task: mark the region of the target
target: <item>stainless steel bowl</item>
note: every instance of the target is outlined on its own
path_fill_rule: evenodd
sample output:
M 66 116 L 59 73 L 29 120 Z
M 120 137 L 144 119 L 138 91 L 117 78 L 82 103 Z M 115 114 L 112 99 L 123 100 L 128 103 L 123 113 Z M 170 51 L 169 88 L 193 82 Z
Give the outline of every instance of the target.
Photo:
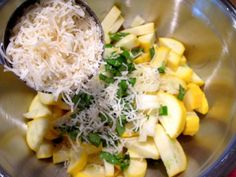
M 236 70 L 235 66 L 236 62 L 236 14 L 233 8 L 227 1 L 213 0 L 108 0 L 88 0 L 89 4 L 101 20 L 115 2 L 120 7 L 126 19 L 126 26 L 138 13 L 148 21 L 155 21 L 157 28 L 157 34 L 160 36 L 167 36 L 174 37 L 182 41 L 187 46 L 187 50 L 186 54 L 190 64 L 199 75 L 206 81 L 205 90 L 210 106 L 210 110 L 207 116 L 202 117 L 200 131 L 195 137 L 181 137 L 180 140 L 188 157 L 188 168 L 185 173 L 178 175 L 191 177 L 198 176 L 226 176 L 236 161 L 236 89 Z M 65 169 L 61 166 L 55 166 L 48 161 L 36 159 L 25 143 L 25 132 L 26 128 L 25 121 L 22 115 L 27 109 L 32 98 L 35 93 L 10 73 L 4 73 L 1 67 L 0 72 L 0 169 L 3 177 L 5 173 L 15 177 L 61 177 L 66 176 Z M 21 0 L 9 0 L 0 10 L 0 34 L 2 34 L 6 23 L 9 17 Z M 164 168 L 161 162 L 150 161 L 147 176 L 150 177 L 157 177 L 167 176 Z

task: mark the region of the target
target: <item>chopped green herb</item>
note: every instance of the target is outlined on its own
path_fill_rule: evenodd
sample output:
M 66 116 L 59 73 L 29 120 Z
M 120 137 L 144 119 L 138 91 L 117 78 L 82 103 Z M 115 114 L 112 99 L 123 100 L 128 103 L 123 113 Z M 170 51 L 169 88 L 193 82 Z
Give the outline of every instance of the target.
M 132 58 L 130 52 L 128 50 L 124 50 L 122 54 L 120 54 L 126 58 L 126 60 L 131 60 Z
M 72 99 L 73 102 L 77 107 L 78 108 L 81 110 L 82 110 L 89 107 L 91 104 L 93 100 L 93 96 L 83 92 L 81 92 L 75 95 L 74 96 Z
M 107 44 L 106 43 L 105 48 L 112 48 L 114 46 L 111 44 Z
M 128 65 L 127 63 L 129 73 L 130 73 L 135 70 L 135 65 L 133 63 L 129 63 Z
M 132 58 L 136 58 L 141 55 L 144 51 L 144 49 L 140 48 L 135 48 L 131 50 L 131 52 Z
M 164 74 L 165 72 L 166 67 L 163 65 L 162 66 L 158 68 L 159 73 Z
M 112 126 L 113 122 L 110 116 L 104 113 L 99 113 L 99 117 L 101 120 L 101 121 L 106 123 L 107 125 Z
M 125 154 L 112 154 L 108 152 L 102 151 L 100 154 L 100 158 L 107 161 L 109 163 L 120 166 L 121 170 L 123 171 L 128 168 L 128 167 L 130 163 L 130 159 L 129 155 Z
M 151 59 L 154 57 L 155 53 L 155 48 L 153 46 L 152 49 L 151 47 L 149 51 Z
M 62 134 L 65 134 L 69 136 L 72 140 L 76 140 L 76 138 L 80 130 L 79 129 L 77 126 L 71 126 L 64 124 L 61 125 L 55 128 L 58 129 L 60 131 L 61 131 Z
M 116 42 L 120 40 L 129 34 L 130 33 L 126 33 L 118 32 L 116 33 L 109 33 L 109 36 L 112 42 L 114 42 L 112 41 Z
M 166 106 L 161 106 L 159 110 L 159 115 L 162 116 L 167 116 L 168 114 L 168 107 Z
M 177 96 L 178 99 L 182 101 L 185 95 L 186 91 L 180 84 L 179 86 L 179 92 Z
M 88 135 L 88 139 L 90 143 L 97 147 L 101 144 L 101 138 L 98 133 L 89 133 Z
M 115 83 L 114 82 L 115 80 L 114 79 L 107 76 L 103 74 L 99 74 L 99 79 L 103 81 L 107 84 Z
M 136 82 L 136 78 L 130 78 L 128 82 L 133 86 L 134 86 Z
M 117 121 L 116 131 L 119 136 L 122 136 L 125 131 L 125 124 L 127 123 L 126 116 L 125 115 L 121 115 L 121 116 Z
M 106 62 L 111 65 L 115 67 L 118 67 L 122 65 L 122 62 L 120 60 L 116 59 L 106 59 Z
M 119 84 L 118 85 L 119 87 L 117 93 L 118 98 L 121 98 L 127 96 L 128 85 L 126 81 L 125 80 L 121 80 Z

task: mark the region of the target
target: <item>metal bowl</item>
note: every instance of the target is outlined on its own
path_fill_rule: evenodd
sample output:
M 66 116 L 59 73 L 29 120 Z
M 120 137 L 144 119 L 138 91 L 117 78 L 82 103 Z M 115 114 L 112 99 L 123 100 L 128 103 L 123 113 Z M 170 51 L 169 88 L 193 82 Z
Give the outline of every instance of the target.
M 236 165 L 236 118 L 235 114 L 236 104 L 236 70 L 235 66 L 236 62 L 236 22 L 236 14 L 234 9 L 227 1 L 213 0 L 108 0 L 88 0 L 87 2 L 97 14 L 100 19 L 102 19 L 114 3 L 120 7 L 126 19 L 126 26 L 138 13 L 148 21 L 155 21 L 157 28 L 157 34 L 160 36 L 168 36 L 177 38 L 187 46 L 187 50 L 186 55 L 189 61 L 190 66 L 206 81 L 205 90 L 209 101 L 210 109 L 209 113 L 201 119 L 201 125 L 199 133 L 194 137 L 179 137 L 185 151 L 188 156 L 188 169 L 178 176 L 192 177 L 199 176 L 212 176 L 217 177 L 226 176 L 229 171 Z M 27 87 L 11 73 L 4 73 L 1 67 L 0 72 L 0 169 L 2 176 L 8 174 L 14 177 L 62 177 L 67 175 L 63 166 L 56 166 L 45 160 L 37 160 L 32 152 L 28 148 L 25 142 L 25 135 L 26 125 L 22 113 L 26 112 L 28 106 L 32 98 L 35 93 Z M 19 0 L 9 0 L 0 10 L 1 22 L 0 35 L 10 15 L 21 1 Z M 163 177 L 167 175 L 161 162 L 149 161 L 147 177 Z

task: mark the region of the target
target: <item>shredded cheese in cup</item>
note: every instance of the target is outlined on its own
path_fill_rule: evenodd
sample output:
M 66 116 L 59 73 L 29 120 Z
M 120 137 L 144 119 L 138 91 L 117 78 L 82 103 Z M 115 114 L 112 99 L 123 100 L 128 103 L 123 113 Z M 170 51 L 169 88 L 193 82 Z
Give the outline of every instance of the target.
M 89 80 L 91 76 L 96 74 L 102 59 L 103 43 L 101 38 L 102 34 L 100 27 L 90 15 L 79 5 L 72 0 L 41 0 L 40 2 L 29 7 L 24 15 L 19 20 L 13 29 L 9 44 L 7 47 L 6 52 L 8 62 L 12 64 L 12 68 L 5 66 L 6 69 L 13 72 L 26 82 L 27 85 L 39 91 L 44 91 L 52 93 L 56 99 L 61 93 L 69 95 L 79 90 L 83 87 L 85 81 Z

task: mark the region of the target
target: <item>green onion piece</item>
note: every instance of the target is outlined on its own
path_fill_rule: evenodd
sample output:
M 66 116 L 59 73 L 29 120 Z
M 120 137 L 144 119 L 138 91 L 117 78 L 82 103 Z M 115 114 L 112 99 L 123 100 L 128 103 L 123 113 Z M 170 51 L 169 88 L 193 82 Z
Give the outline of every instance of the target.
M 124 50 L 122 54 L 120 54 L 126 58 L 126 60 L 131 60 L 132 58 L 130 52 L 128 50 Z
M 88 139 L 90 143 L 97 147 L 101 144 L 101 138 L 98 133 L 89 133 L 88 135 Z
M 115 83 L 113 82 L 116 81 L 112 78 L 110 78 L 103 74 L 99 74 L 99 79 L 103 81 L 107 84 Z
M 155 48 L 153 46 L 152 49 L 151 47 L 149 51 L 151 59 L 154 57 L 155 53 Z
M 180 84 L 179 86 L 179 92 L 177 96 L 178 99 L 182 101 L 185 95 L 186 91 Z
M 162 66 L 158 68 L 159 73 L 164 74 L 165 72 L 166 67 L 163 65 Z
M 168 114 L 168 107 L 166 106 L 161 106 L 159 110 L 159 115 L 162 116 L 167 116 Z
M 105 48 L 112 48 L 114 46 L 111 44 L 107 44 L 106 43 Z
M 109 36 L 112 42 L 115 41 L 113 42 L 118 42 L 119 41 L 126 36 L 130 34 L 128 33 L 116 32 L 118 33 L 109 33 Z
M 136 78 L 130 78 L 128 82 L 133 86 L 134 86 L 136 82 Z

